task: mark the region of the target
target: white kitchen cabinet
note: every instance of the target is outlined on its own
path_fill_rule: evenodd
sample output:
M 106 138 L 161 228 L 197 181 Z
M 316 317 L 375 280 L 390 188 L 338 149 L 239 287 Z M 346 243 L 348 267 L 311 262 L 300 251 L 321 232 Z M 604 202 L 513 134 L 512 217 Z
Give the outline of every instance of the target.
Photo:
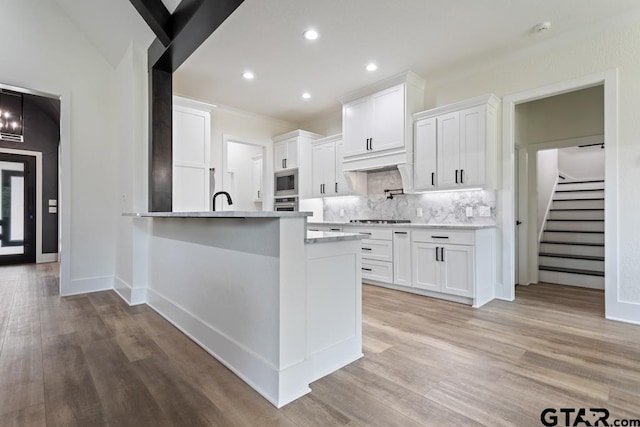
M 343 147 L 342 135 L 340 134 L 316 140 L 312 144 L 312 197 L 323 197 L 342 196 L 356 194 L 366 194 L 366 174 L 355 172 L 348 172 L 351 176 L 351 183 L 348 182 L 342 169 Z
M 441 265 L 439 262 L 439 247 L 437 244 L 417 242 L 413 242 L 411 249 L 413 256 L 412 262 L 413 270 L 413 286 L 417 288 L 433 291 L 440 291 L 440 277 Z
M 361 241 L 362 255 L 362 279 L 366 280 L 384 283 L 393 283 L 394 270 L 393 265 L 393 251 L 392 230 L 383 228 L 342 227 L 344 232 L 365 234 L 366 238 Z
M 412 248 L 414 255 L 412 264 L 414 269 L 414 286 L 422 289 L 470 298 L 473 298 L 473 247 L 465 245 L 453 245 L 433 243 L 414 242 Z
M 497 140 L 497 108 L 500 100 L 492 94 L 415 114 L 414 169 L 414 191 L 474 188 L 495 188 L 497 183 Z
M 424 81 L 413 73 L 407 72 L 350 94 L 341 99 L 343 105 L 344 171 L 353 171 L 373 169 L 409 163 L 413 163 L 413 131 L 411 115 L 424 106 Z
M 393 283 L 397 285 L 408 286 L 412 286 L 412 275 L 411 266 L 412 262 L 411 255 L 411 247 L 410 230 L 393 230 L 393 260 L 394 272 Z
M 257 156 L 252 159 L 253 161 L 252 178 L 253 186 L 254 202 L 262 202 L 263 198 L 263 160 L 262 156 Z
M 210 210 L 209 187 L 210 177 L 209 173 L 210 151 L 210 112 L 191 108 L 181 104 L 181 99 L 175 98 L 173 109 L 173 175 L 172 208 L 174 212 L 187 211 L 205 211 Z
M 274 154 L 274 172 L 281 171 L 287 169 L 298 169 L 298 196 L 300 199 L 313 197 L 312 176 L 312 142 L 323 137 L 321 135 L 301 130 L 297 130 L 272 138 Z
M 293 169 L 298 167 L 298 137 L 293 137 L 288 139 L 274 143 L 274 171 L 279 171 L 287 169 Z

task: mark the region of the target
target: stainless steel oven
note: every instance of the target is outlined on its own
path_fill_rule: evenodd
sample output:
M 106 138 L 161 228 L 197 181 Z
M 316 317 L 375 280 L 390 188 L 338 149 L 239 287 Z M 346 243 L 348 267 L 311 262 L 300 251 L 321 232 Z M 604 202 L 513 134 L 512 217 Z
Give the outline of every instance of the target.
M 298 169 L 292 169 L 290 170 L 282 171 L 274 173 L 274 193 L 275 197 L 290 196 L 298 195 Z
M 282 198 L 274 198 L 274 211 L 279 211 L 284 212 L 288 211 L 291 212 L 298 211 L 298 197 L 284 197 Z

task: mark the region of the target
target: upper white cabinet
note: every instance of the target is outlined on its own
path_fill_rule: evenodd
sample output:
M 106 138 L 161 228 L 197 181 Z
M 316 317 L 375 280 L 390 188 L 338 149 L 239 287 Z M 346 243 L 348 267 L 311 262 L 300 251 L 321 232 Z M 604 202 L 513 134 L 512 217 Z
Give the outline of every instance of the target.
M 274 145 L 274 171 L 279 171 L 289 169 L 298 168 L 298 136 L 281 141 L 275 142 Z
M 415 114 L 414 169 L 414 190 L 418 191 L 450 189 L 477 188 L 495 188 L 496 184 L 497 110 L 500 100 L 493 95 L 488 95 Z
M 343 106 L 344 170 L 348 171 L 374 169 L 408 163 L 413 163 L 413 132 L 411 114 L 423 108 L 424 96 L 424 80 L 413 73 L 407 72 L 358 91 L 354 92 L 342 98 Z
M 301 198 L 312 198 L 312 149 L 311 142 L 323 137 L 321 135 L 301 130 L 297 130 L 271 138 L 274 144 L 274 171 L 276 172 L 287 169 L 298 169 L 298 196 Z
M 342 168 L 343 150 L 344 144 L 340 134 L 316 140 L 312 144 L 312 197 L 322 197 L 343 196 L 353 194 L 366 194 L 366 175 L 362 173 L 350 172 L 348 174 L 356 175 L 348 183 Z
M 174 212 L 187 211 L 205 211 L 210 210 L 209 192 L 210 134 L 210 112 L 187 107 L 180 104 L 180 99 L 174 99 L 173 114 L 173 179 L 172 208 Z

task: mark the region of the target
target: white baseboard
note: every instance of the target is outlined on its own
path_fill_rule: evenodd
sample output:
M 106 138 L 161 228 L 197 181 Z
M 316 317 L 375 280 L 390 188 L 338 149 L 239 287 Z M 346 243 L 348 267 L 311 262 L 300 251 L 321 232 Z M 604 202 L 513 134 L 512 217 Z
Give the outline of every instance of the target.
M 211 325 L 179 306 L 170 301 L 153 289 L 147 289 L 147 304 L 206 351 L 214 357 L 249 385 L 271 403 L 278 408 L 310 391 L 308 386 L 301 390 L 279 390 L 279 378 L 284 372 L 279 372 L 278 368 L 224 334 Z M 304 369 L 300 370 L 298 364 L 284 370 L 299 371 L 305 375 Z
M 614 302 L 611 310 L 608 306 L 605 311 L 605 317 L 606 319 L 618 321 L 638 325 L 640 325 L 640 304 L 629 302 L 619 301 L 615 303 Z
M 125 281 L 116 275 L 114 278 L 114 289 L 118 295 L 130 305 L 130 306 L 142 304 L 146 303 L 146 288 L 135 288 Z
M 72 279 L 68 286 L 61 286 L 60 292 L 61 296 L 69 296 L 113 289 L 114 280 L 114 276 L 104 276 L 100 277 L 96 277 L 79 279 Z
M 45 253 L 41 254 L 37 254 L 36 257 L 36 263 L 48 263 L 57 262 L 58 260 L 58 253 Z
M 381 282 L 370 280 L 363 280 L 363 284 L 368 284 L 385 288 L 402 291 L 424 296 L 455 302 L 468 305 L 473 305 L 473 299 L 471 298 L 453 295 L 425 290 L 419 288 L 415 288 L 403 286 Z

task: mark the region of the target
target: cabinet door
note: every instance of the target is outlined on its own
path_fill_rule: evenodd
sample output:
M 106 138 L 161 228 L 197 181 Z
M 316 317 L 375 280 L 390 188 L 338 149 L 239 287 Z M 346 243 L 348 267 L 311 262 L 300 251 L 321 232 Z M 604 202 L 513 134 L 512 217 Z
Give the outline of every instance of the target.
M 290 138 L 292 139 L 286 140 L 286 144 L 287 148 L 286 147 L 285 168 L 287 169 L 298 168 L 298 138 Z
M 312 149 L 312 196 L 317 198 L 319 197 L 323 197 L 322 190 L 322 186 L 324 182 L 324 163 L 323 152 L 324 144 L 322 145 L 314 145 Z
M 313 146 L 312 153 L 312 191 L 313 197 L 327 197 L 335 195 L 335 147 L 333 142 L 329 142 Z
M 263 195 L 262 183 L 263 161 L 262 159 L 253 159 L 253 166 L 252 177 L 253 183 L 254 201 L 262 201 Z
M 393 236 L 393 253 L 394 275 L 394 283 L 397 285 L 408 286 L 412 286 L 411 257 L 411 250 L 410 231 L 403 231 L 395 230 Z
M 285 169 L 285 160 L 287 157 L 287 141 L 281 141 L 274 144 L 274 171 L 280 171 Z
M 441 246 L 434 244 L 413 242 L 411 246 L 412 257 L 413 283 L 414 287 L 432 291 L 440 291 L 440 279 L 442 266 L 441 262 L 436 260 L 437 253 L 436 249 Z
M 443 252 L 444 258 L 441 281 L 441 291 L 449 294 L 473 298 L 473 257 L 474 255 L 472 246 L 458 245 L 445 245 Z
M 437 188 L 437 119 L 434 117 L 416 122 L 415 127 L 414 162 L 414 185 L 416 190 L 432 190 Z
M 335 182 L 333 190 L 335 194 L 341 196 L 350 194 L 349 185 L 343 171 L 343 167 L 342 163 L 344 156 L 344 144 L 342 140 L 335 142 Z
M 405 146 L 405 102 L 404 83 L 371 95 L 371 100 L 372 120 L 371 125 L 372 129 L 369 137 L 371 137 L 370 150 L 376 152 L 390 149 L 401 148 Z
M 345 157 L 362 154 L 368 152 L 367 145 L 367 139 L 371 137 L 370 122 L 371 124 L 371 115 L 370 98 L 366 97 L 349 103 L 344 105 L 343 110 L 343 130 L 344 152 Z
M 437 117 L 437 136 L 438 140 L 437 144 L 438 162 L 437 168 L 438 180 L 438 189 L 455 188 L 459 188 L 460 152 L 460 135 L 459 112 L 447 114 Z
M 473 187 L 484 186 L 486 182 L 485 178 L 486 126 L 486 106 L 480 106 L 460 111 L 460 158 L 461 184 L 464 186 Z

